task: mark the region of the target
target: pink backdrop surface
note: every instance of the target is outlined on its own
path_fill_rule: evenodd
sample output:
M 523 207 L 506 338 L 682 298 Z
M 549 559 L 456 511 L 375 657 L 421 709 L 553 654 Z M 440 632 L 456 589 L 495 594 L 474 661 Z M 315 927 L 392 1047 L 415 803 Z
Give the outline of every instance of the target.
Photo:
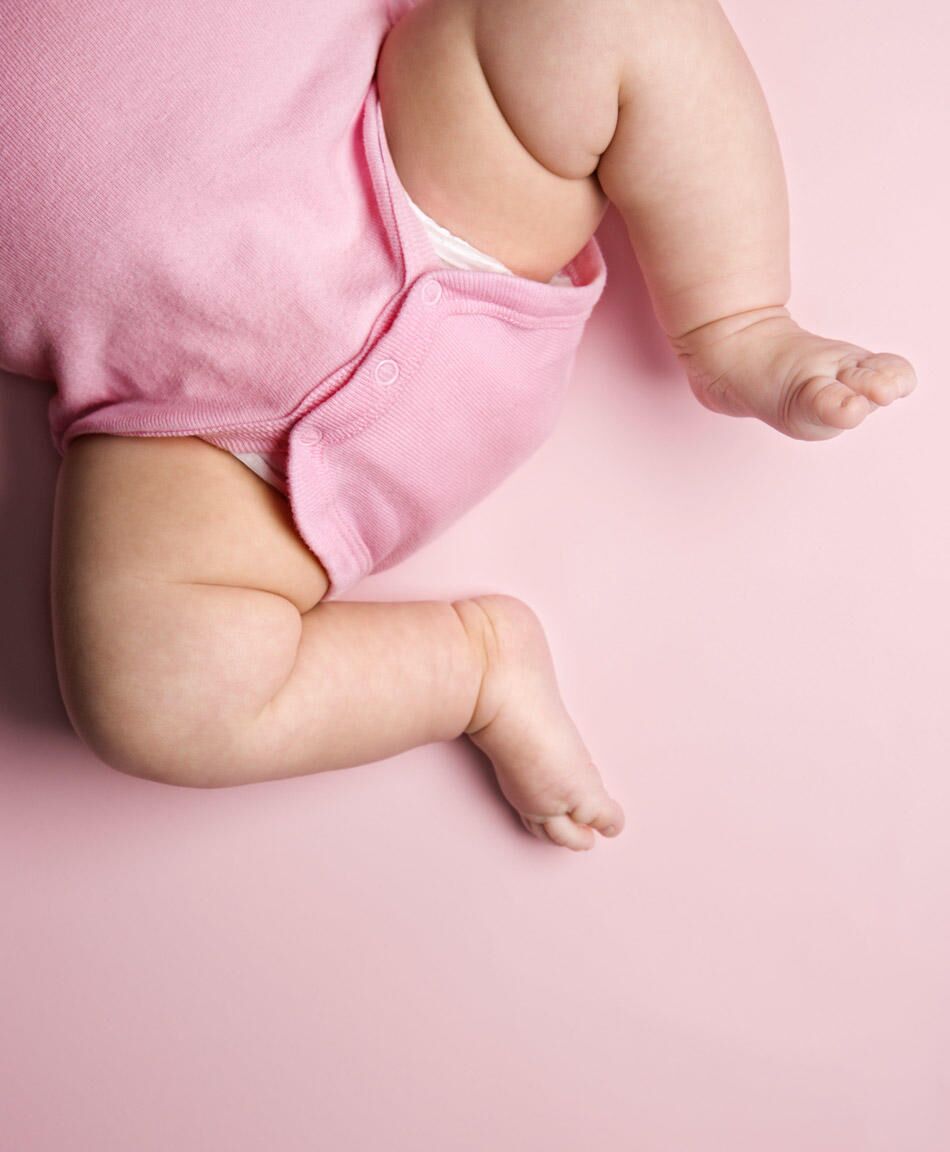
M 349 598 L 422 599 L 498 589 L 526 598 L 545 621 L 567 703 L 629 817 L 624 836 L 579 856 L 531 840 L 501 797 L 487 763 L 467 742 L 431 746 L 347 772 L 216 791 L 177 789 L 123 776 L 100 763 L 73 737 L 56 689 L 47 604 L 50 518 L 57 461 L 45 430 L 46 386 L 6 379 L 0 392 L 0 1149 L 4 1152 L 443 1150 L 602 1148 L 611 1152 L 941 1152 L 950 1146 L 950 730 L 946 652 L 950 647 L 946 336 L 948 117 L 945 78 L 950 26 L 943 2 L 808 1 L 786 6 L 731 0 L 725 5 L 762 79 L 783 145 L 791 200 L 795 316 L 820 332 L 909 356 L 921 379 L 914 397 L 830 443 L 797 443 L 756 422 L 715 416 L 696 404 L 657 328 L 617 217 L 601 228 L 611 278 L 582 349 L 569 402 L 554 438 L 483 505 L 399 568 L 367 580 Z

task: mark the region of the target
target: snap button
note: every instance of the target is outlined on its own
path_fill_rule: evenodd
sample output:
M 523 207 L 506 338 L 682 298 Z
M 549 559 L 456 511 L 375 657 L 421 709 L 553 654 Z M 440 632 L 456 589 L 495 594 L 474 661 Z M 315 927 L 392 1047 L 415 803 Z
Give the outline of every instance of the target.
M 390 384 L 395 381 L 399 374 L 399 366 L 393 359 L 383 359 L 377 365 L 374 373 L 376 381 L 382 384 Z
M 441 285 L 435 280 L 428 280 L 424 286 L 422 295 L 424 302 L 430 305 L 435 305 L 441 300 L 443 292 Z
M 324 438 L 324 432 L 319 428 L 311 427 L 307 430 L 306 439 L 313 444 L 318 444 L 322 442 Z

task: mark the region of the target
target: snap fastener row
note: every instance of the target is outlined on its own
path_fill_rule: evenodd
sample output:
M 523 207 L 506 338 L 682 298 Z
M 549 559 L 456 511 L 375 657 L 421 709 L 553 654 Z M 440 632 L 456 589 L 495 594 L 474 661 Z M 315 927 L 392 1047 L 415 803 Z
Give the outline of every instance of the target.
M 383 359 L 376 366 L 374 374 L 376 381 L 382 384 L 391 384 L 397 379 L 400 370 L 398 365 L 393 359 Z

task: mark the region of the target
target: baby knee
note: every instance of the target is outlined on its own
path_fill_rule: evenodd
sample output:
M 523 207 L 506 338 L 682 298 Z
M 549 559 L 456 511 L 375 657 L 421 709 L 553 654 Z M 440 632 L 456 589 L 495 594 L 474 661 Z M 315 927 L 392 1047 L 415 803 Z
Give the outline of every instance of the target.
M 72 727 L 84 745 L 102 763 L 124 774 L 155 782 L 187 787 L 213 787 L 214 775 L 207 754 L 199 763 L 190 752 L 188 743 L 177 730 L 172 717 L 163 723 L 156 711 L 129 706 L 128 702 L 98 692 L 91 698 L 74 688 L 69 692 L 64 684 L 62 693 Z
M 142 580 L 117 582 L 60 600 L 55 616 L 57 668 L 63 702 L 76 734 L 98 758 L 118 771 L 154 781 L 188 787 L 219 787 L 249 755 L 246 737 L 256 716 L 292 667 L 301 630 L 301 614 L 283 597 L 257 590 Z

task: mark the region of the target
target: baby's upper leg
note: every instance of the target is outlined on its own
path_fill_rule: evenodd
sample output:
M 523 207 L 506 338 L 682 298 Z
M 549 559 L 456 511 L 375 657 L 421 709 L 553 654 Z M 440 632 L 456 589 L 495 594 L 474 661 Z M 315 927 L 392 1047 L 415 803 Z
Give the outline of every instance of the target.
M 296 533 L 286 501 L 229 454 L 195 438 L 136 438 L 90 435 L 75 439 L 67 448 L 58 479 L 53 532 L 52 607 L 57 666 L 64 703 L 77 732 L 108 764 L 134 774 L 192 784 L 212 775 L 217 758 L 240 755 L 240 734 L 291 671 L 300 634 L 301 615 L 322 598 L 329 584 L 323 568 Z
M 196 437 L 128 437 L 86 434 L 69 443 L 59 477 L 57 530 L 63 560 L 73 567 L 105 576 L 119 573 L 260 589 L 284 596 L 303 613 L 320 600 L 330 584 L 324 568 L 297 533 L 287 500 L 228 453 Z
M 537 43 L 528 20 L 527 5 L 508 0 L 494 16 L 473 0 L 426 0 L 401 19 L 390 32 L 380 54 L 377 76 L 386 137 L 399 178 L 413 200 L 436 221 L 522 276 L 546 281 L 580 251 L 601 220 L 607 201 L 595 175 L 599 145 L 606 147 L 617 116 L 616 87 L 599 115 L 587 93 L 578 90 L 576 69 L 551 57 L 549 45 Z M 518 51 L 501 53 L 495 31 L 486 21 L 503 21 L 508 11 L 508 25 L 497 34 L 511 38 L 521 29 Z M 575 131 L 580 117 L 584 131 Z

